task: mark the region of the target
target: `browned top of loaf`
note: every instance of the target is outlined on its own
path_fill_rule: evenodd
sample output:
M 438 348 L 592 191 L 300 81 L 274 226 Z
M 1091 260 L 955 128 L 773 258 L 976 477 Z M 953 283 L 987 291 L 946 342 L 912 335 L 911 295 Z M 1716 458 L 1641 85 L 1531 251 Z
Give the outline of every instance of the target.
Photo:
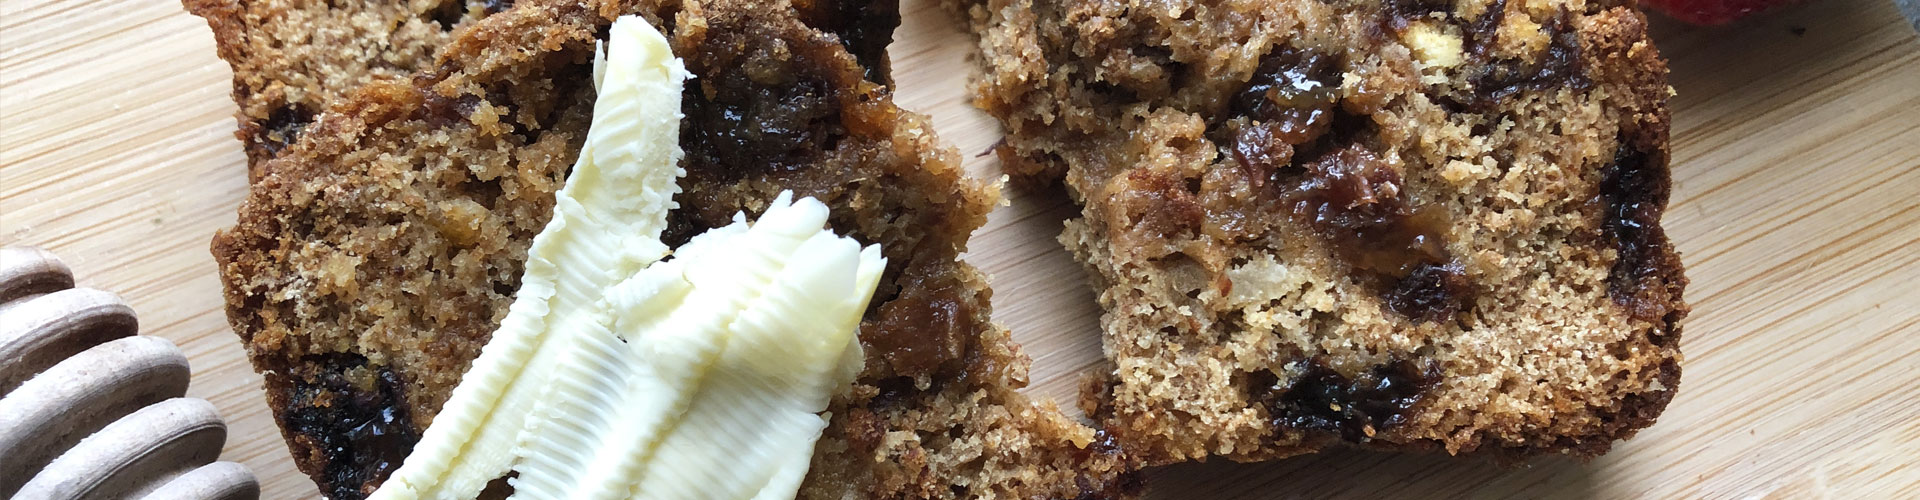
M 272 0 L 182 0 L 188 11 L 206 19 L 214 31 L 220 56 L 234 67 L 233 97 L 239 108 L 237 137 L 243 142 L 252 178 L 260 177 L 259 167 L 297 140 L 301 130 L 333 101 L 372 80 L 402 80 L 430 62 L 437 49 L 450 39 L 454 30 L 511 5 L 512 0 L 411 2 Z
M 295 0 L 182 0 L 188 11 L 207 20 L 215 35 L 220 56 L 232 65 L 239 138 L 248 157 L 250 179 L 259 179 L 264 163 L 298 140 L 301 131 L 334 101 L 373 80 L 401 81 L 433 63 L 439 48 L 456 36 L 456 32 L 487 16 L 511 8 L 515 0 L 437 0 L 400 2 L 371 0 L 325 1 Z M 897 2 L 837 2 L 804 0 L 795 2 L 795 10 L 809 26 L 836 35 L 868 70 L 866 75 L 874 82 L 889 84 L 885 48 L 898 21 Z
M 989 322 L 989 291 L 981 274 L 956 258 L 998 194 L 963 177 L 954 152 L 939 145 L 923 117 L 894 108 L 887 88 L 863 78 L 885 64 L 860 65 L 842 38 L 805 24 L 805 11 L 779 0 L 724 0 L 708 2 L 582 2 L 526 0 L 473 24 L 446 43 L 435 64 L 405 81 L 375 80 L 334 102 L 266 167 L 240 210 L 239 223 L 213 240 L 232 323 L 267 382 L 268 397 L 298 463 L 333 498 L 357 498 L 371 491 L 398 464 L 505 313 L 518 284 L 527 245 L 550 216 L 552 197 L 578 152 L 591 112 L 590 58 L 595 36 L 619 14 L 638 13 L 661 27 L 695 76 L 684 95 L 682 139 L 688 173 L 669 234 L 670 244 L 726 221 L 735 211 L 759 212 L 781 188 L 819 198 L 831 207 L 831 229 L 883 247 L 890 265 L 861 329 L 869 360 L 854 387 L 832 404 L 833 419 L 817 451 L 802 497 L 1114 497 L 1132 494 L 1138 485 L 1119 453 L 1102 435 L 1014 392 L 1024 384 L 1027 362 L 1002 328 Z M 891 32 L 891 20 L 885 15 L 862 18 L 885 26 L 835 26 L 870 33 Z
M 1060 238 L 1089 269 L 1106 313 L 1102 319 L 1112 372 L 1085 397 L 1123 445 L 1155 464 L 1219 455 L 1250 461 L 1299 454 L 1342 443 L 1522 456 L 1549 451 L 1591 458 L 1655 420 L 1678 384 L 1685 276 L 1658 222 L 1669 192 L 1666 66 L 1646 36 L 1644 16 L 1619 2 L 1464 0 L 1202 2 L 1198 1 L 991 0 L 969 4 L 987 66 L 977 101 L 1011 131 L 999 153 L 1009 169 L 1041 182 L 1062 178 L 1085 210 Z

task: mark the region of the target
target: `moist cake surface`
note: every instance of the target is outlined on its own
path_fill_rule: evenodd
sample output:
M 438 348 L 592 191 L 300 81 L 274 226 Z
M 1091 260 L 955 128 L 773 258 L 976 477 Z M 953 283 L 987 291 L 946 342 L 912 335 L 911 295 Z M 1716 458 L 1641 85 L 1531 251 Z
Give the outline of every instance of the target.
M 1273 459 L 1343 444 L 1521 457 L 1550 451 L 1592 458 L 1656 419 L 1678 384 L 1680 321 L 1687 313 L 1681 264 L 1659 225 L 1669 191 L 1666 65 L 1646 36 L 1645 17 L 1621 2 L 1572 0 L 1199 1 L 990 0 L 963 5 L 980 37 L 985 69 L 975 101 L 1009 129 L 997 152 L 1007 170 L 1032 183 L 1063 181 L 1084 209 L 1059 238 L 1088 269 L 1104 313 L 1101 322 L 1110 371 L 1088 384 L 1082 402 L 1128 449 L 1154 464 L 1223 456 L 1238 460 Z
M 1026 359 L 1004 329 L 990 322 L 990 292 L 981 273 L 958 259 L 972 230 L 982 224 L 998 193 L 962 177 L 955 152 L 938 144 L 924 118 L 893 107 L 888 89 L 867 77 L 885 72 L 884 55 L 856 58 L 863 45 L 806 23 L 814 10 L 842 7 L 755 0 L 699 2 L 584 2 L 525 0 L 460 29 L 422 71 L 406 79 L 375 79 L 327 104 L 294 142 L 268 161 L 241 209 L 238 225 L 216 236 L 213 246 L 227 294 L 229 318 L 267 382 L 268 398 L 298 464 L 332 498 L 362 498 L 398 466 L 513 300 L 529 241 L 549 219 L 554 196 L 585 137 L 593 98 L 590 57 L 595 38 L 618 14 L 641 14 L 662 28 L 694 76 L 684 95 L 681 141 L 688 173 L 666 239 L 675 246 L 702 230 L 726 224 L 737 210 L 757 214 L 782 188 L 828 203 L 832 230 L 883 247 L 890 264 L 859 332 L 868 357 L 854 388 L 831 404 L 832 418 L 800 496 L 807 498 L 1116 498 L 1138 493 L 1138 479 L 1110 437 L 1067 419 L 1051 405 L 1031 403 L 1015 391 L 1026 383 Z M 891 33 L 890 9 L 876 7 L 854 22 L 834 17 L 837 32 Z

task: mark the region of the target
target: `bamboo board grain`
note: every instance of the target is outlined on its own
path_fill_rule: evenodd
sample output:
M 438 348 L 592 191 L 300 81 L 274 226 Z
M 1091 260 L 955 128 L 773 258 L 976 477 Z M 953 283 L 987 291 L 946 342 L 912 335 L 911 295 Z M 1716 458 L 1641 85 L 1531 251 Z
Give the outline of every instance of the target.
M 1473 460 L 1346 451 L 1263 464 L 1190 464 L 1150 472 L 1156 498 L 1711 497 L 1920 498 L 1920 272 L 1920 39 L 1886 0 L 1824 0 L 1723 28 L 1692 28 L 1656 21 L 1656 39 L 1673 66 L 1675 194 L 1665 222 L 1689 268 L 1694 315 L 1686 325 L 1683 388 L 1659 423 L 1599 460 L 1584 464 L 1551 457 L 1511 470 Z M 236 339 L 226 327 L 207 241 L 214 230 L 230 224 L 245 187 L 243 157 L 234 138 L 227 66 L 216 59 L 207 27 L 170 0 L 0 0 L 0 245 L 37 244 L 64 255 L 84 285 L 123 293 L 141 314 L 142 330 L 180 343 L 194 363 L 192 395 L 214 401 L 230 422 L 225 458 L 247 464 L 262 478 L 265 498 L 315 498 L 313 485 L 294 469 Z M 1031 394 L 1071 401 L 1076 375 L 1098 361 L 1097 312 L 1079 270 L 1052 239 L 1073 209 L 1055 194 L 1009 191 L 1011 205 L 998 209 L 976 239 L 968 259 L 994 275 L 996 317 L 1011 327 L 1033 361 Z M 998 177 L 994 158 L 974 156 L 999 138 L 998 126 L 966 105 L 964 80 L 972 41 L 924 0 L 907 0 L 894 54 L 901 105 L 928 114 L 977 176 Z

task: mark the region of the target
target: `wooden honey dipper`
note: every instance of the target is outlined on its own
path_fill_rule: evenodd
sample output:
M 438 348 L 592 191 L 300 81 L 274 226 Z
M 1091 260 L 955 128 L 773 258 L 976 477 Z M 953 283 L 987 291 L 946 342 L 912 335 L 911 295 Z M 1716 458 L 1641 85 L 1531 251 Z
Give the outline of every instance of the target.
M 139 335 L 135 312 L 113 293 L 75 287 L 71 271 L 53 255 L 38 248 L 0 248 L 0 498 L 37 499 L 127 498 L 132 499 L 258 499 L 260 489 L 251 471 L 237 463 L 216 461 L 226 438 L 226 426 L 211 404 L 201 399 L 184 397 L 190 378 L 188 362 L 179 348 L 164 338 Z

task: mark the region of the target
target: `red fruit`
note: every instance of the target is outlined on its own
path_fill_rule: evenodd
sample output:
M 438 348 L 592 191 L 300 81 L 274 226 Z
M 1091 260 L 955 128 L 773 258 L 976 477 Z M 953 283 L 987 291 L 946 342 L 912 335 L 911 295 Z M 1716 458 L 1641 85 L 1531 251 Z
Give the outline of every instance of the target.
M 1766 10 L 1792 3 L 1796 0 L 1645 0 L 1645 4 L 1684 22 L 1700 25 L 1711 25 L 1724 24 Z

